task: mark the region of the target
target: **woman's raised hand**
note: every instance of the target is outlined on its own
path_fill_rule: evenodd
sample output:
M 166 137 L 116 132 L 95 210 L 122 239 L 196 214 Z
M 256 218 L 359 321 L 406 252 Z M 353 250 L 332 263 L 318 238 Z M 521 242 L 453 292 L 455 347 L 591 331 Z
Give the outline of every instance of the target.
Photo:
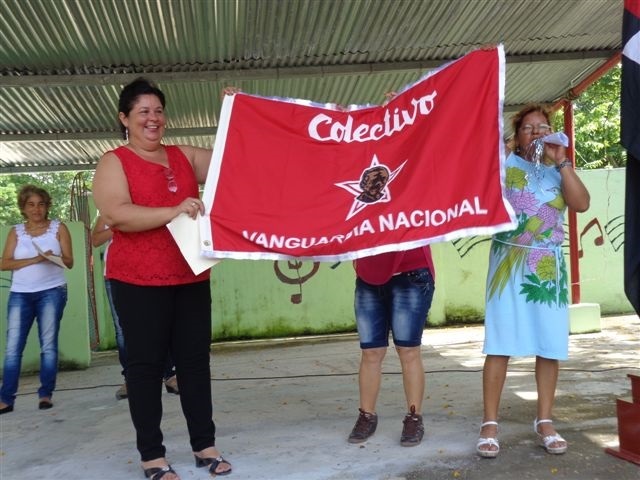
M 223 87 L 221 98 L 224 98 L 225 95 L 233 95 L 241 92 L 241 89 L 238 87 L 232 86 L 228 86 L 224 88 Z

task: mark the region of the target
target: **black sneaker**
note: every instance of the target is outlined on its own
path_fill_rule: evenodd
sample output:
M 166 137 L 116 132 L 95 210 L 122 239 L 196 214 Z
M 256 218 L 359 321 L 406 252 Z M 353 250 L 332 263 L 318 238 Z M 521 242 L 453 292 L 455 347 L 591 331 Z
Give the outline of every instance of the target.
M 422 416 L 415 413 L 415 406 L 412 405 L 409 413 L 404 417 L 403 424 L 404 424 L 400 442 L 401 446 L 409 447 L 418 445 L 421 442 L 424 435 L 424 429 Z
M 377 414 L 366 412 L 360 408 L 359 411 L 360 413 L 351 433 L 348 438 L 348 443 L 361 443 L 367 440 L 371 436 L 373 435 L 377 427 L 378 419 Z

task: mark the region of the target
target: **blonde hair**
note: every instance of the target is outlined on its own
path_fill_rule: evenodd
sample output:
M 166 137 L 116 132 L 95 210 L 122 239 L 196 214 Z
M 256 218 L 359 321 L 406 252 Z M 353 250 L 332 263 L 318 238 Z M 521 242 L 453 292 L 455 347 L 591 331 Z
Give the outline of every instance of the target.
M 538 103 L 529 103 L 517 112 L 511 119 L 512 130 L 513 134 L 509 142 L 509 148 L 514 151 L 518 148 L 517 141 L 517 133 L 522 124 L 524 117 L 533 112 L 538 112 L 545 116 L 545 117 L 550 125 L 553 113 L 553 112 L 549 106 Z

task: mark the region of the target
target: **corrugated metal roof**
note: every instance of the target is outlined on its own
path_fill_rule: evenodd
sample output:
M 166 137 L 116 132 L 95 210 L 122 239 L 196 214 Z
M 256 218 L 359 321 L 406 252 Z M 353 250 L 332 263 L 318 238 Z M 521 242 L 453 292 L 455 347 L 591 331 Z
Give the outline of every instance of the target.
M 155 80 L 167 96 L 167 142 L 212 146 L 223 87 L 235 84 L 246 92 L 269 96 L 293 97 L 345 104 L 380 104 L 385 93 L 417 80 L 421 75 L 482 45 L 504 43 L 507 59 L 505 110 L 507 114 L 528 101 L 555 102 L 620 51 L 623 0 L 137 0 L 0 0 L 0 174 L 27 171 L 92 169 L 103 152 L 120 144 L 116 102 L 122 86 L 141 74 Z

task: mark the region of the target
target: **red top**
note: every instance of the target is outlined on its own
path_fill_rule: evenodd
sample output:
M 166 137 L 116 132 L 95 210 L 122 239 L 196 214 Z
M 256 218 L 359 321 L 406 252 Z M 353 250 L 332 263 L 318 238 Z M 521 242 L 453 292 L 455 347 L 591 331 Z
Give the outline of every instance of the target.
M 106 277 L 137 285 L 158 286 L 179 285 L 207 280 L 210 275 L 209 269 L 197 276 L 191 270 L 166 226 L 162 226 L 154 229 L 140 232 L 122 232 L 114 228 L 112 240 L 107 258 Z M 123 146 L 112 151 L 120 160 L 127 179 L 132 202 L 137 205 L 151 207 L 175 206 L 186 198 L 199 196 L 198 184 L 192 167 L 187 158 L 177 146 L 165 146 L 170 170 L 160 165 L 146 161 L 131 150 Z M 169 191 L 167 174 L 171 175 L 171 170 L 178 188 L 175 192 Z
M 358 259 L 354 261 L 357 276 L 367 283 L 373 285 L 382 285 L 388 282 L 393 275 L 414 270 L 421 268 L 428 268 L 435 280 L 435 272 L 432 259 L 430 246 L 424 246 L 406 251 L 390 252 L 362 258 Z

